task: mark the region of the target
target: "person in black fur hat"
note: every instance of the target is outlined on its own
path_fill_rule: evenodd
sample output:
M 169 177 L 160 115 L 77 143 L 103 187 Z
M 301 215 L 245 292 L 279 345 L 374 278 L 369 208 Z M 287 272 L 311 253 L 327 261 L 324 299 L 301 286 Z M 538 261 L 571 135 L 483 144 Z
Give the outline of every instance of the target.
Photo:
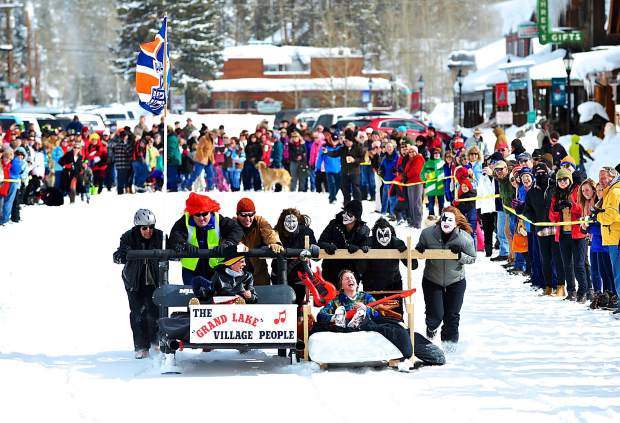
M 360 271 L 362 274 L 362 281 L 365 291 L 399 291 L 403 289 L 403 283 L 399 267 L 399 263 L 401 260 L 406 267 L 407 263 L 406 259 L 396 259 L 376 260 L 369 259 L 360 263 Z M 369 240 L 370 247 L 373 249 L 396 249 L 403 253 L 407 248 L 405 242 L 397 237 L 394 227 L 385 218 L 380 218 L 376 222 L 372 229 L 372 234 Z M 377 300 L 391 294 L 378 294 L 374 293 L 372 294 Z M 412 270 L 417 269 L 418 263 L 416 259 L 412 259 Z M 402 314 L 402 303 L 396 311 Z
M 323 249 L 330 255 L 335 253 L 336 249 L 347 249 L 351 254 L 361 249 L 365 253 L 369 251 L 369 238 L 370 231 L 365 222 L 361 220 L 363 210 L 361 201 L 357 200 L 351 200 L 344 207 L 342 211 L 336 214 L 335 218 L 331 220 L 320 236 L 318 242 L 319 247 Z M 322 263 L 322 273 L 325 280 L 334 283 L 338 281 L 338 274 L 343 269 L 350 269 L 354 272 L 357 279 L 360 280 L 360 272 L 357 270 L 358 266 L 358 260 L 334 260 L 324 259 Z

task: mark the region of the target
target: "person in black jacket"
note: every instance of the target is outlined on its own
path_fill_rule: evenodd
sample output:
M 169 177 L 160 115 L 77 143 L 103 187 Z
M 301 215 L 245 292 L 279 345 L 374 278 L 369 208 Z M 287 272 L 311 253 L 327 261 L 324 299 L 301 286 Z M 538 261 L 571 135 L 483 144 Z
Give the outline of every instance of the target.
M 287 208 L 282 211 L 274 228 L 278 234 L 284 248 L 305 248 L 305 237 L 307 236 L 309 240 L 309 245 L 316 245 L 317 243 L 314 232 L 310 227 L 311 221 L 309 216 L 301 214 L 299 210 L 295 208 Z M 305 295 L 305 286 L 298 276 L 298 272 L 302 272 L 307 271 L 305 263 L 299 259 L 292 259 L 282 260 L 274 259 L 272 263 L 271 279 L 274 281 L 281 281 L 281 275 L 284 265 L 286 265 L 286 279 L 288 284 L 294 289 L 296 296 L 296 303 L 302 306 Z
M 544 283 L 544 295 L 555 295 L 558 286 L 561 286 L 564 291 L 564 274 L 559 245 L 555 240 L 555 232 L 556 228 L 552 226 L 548 227 L 535 226 L 533 230 L 535 231 L 539 249 Z M 549 211 L 554 185 L 550 185 L 549 170 L 544 162 L 539 162 L 534 168 L 534 184 L 527 192 L 523 209 L 523 214 L 531 221 L 535 223 L 549 221 Z M 554 266 L 555 268 L 556 277 L 554 281 L 553 276 Z
M 79 176 L 83 169 L 83 164 L 82 147 L 80 141 L 74 141 L 71 151 L 69 150 L 59 159 L 58 164 L 63 166 L 61 188 L 64 192 L 68 192 L 70 196 L 70 201 L 72 204 L 75 200 L 76 192 L 81 192 L 82 190 L 81 184 Z
M 344 206 L 342 211 L 336 214 L 335 218 L 331 220 L 327 227 L 323 231 L 318 241 L 318 245 L 325 250 L 327 254 L 334 254 L 337 249 L 347 249 L 351 254 L 361 249 L 365 253 L 369 251 L 369 237 L 370 231 L 365 222 L 361 220 L 363 210 L 361 201 L 357 200 L 352 200 Z M 342 269 L 349 269 L 355 272 L 356 279 L 360 281 L 360 273 L 358 269 L 359 264 L 357 260 L 338 259 L 334 260 L 324 259 L 322 263 L 322 273 L 325 280 L 333 283 L 338 281 L 338 275 Z
M 406 267 L 407 265 L 407 259 L 387 259 L 383 260 L 369 259 L 360 263 L 360 270 L 365 291 L 399 291 L 403 289 L 403 283 L 399 267 L 401 260 Z M 369 242 L 370 248 L 375 249 L 395 249 L 403 253 L 407 248 L 405 242 L 397 237 L 394 227 L 384 218 L 379 218 L 373 227 Z M 378 300 L 391 294 L 381 294 L 373 293 L 372 296 Z M 412 270 L 417 269 L 418 263 L 416 259 L 412 259 Z M 403 314 L 402 300 L 399 307 L 394 311 Z
M 258 140 L 256 134 L 252 134 L 249 138 L 248 142 L 245 148 L 246 161 L 244 162 L 244 166 L 241 175 L 243 183 L 243 187 L 245 191 L 253 189 L 256 191 L 261 191 L 261 181 L 260 174 L 255 165 L 262 159 L 262 146 Z
M 237 250 L 237 246 L 243 235 L 243 230 L 236 220 L 224 217 L 219 214 L 220 205 L 209 197 L 191 192 L 186 202 L 185 214 L 172 226 L 168 243 L 169 247 L 179 252 L 185 252 L 196 255 L 199 249 L 211 249 L 218 253 L 217 257 L 207 259 L 191 258 L 181 258 L 183 283 L 189 286 L 194 276 L 201 276 L 210 279 L 214 273 L 214 268 L 223 262 L 222 258 L 234 254 Z
M 192 280 L 192 288 L 194 293 L 202 304 L 211 304 L 214 296 L 237 296 L 237 303 L 254 304 L 258 302 L 258 297 L 254 287 L 254 281 L 252 273 L 245 269 L 246 265 L 245 259 L 242 255 L 234 254 L 226 259 L 224 262 L 216 267 L 213 277 L 209 280 L 201 276 L 195 276 Z
M 135 358 L 140 359 L 148 357 L 150 345 L 157 345 L 158 323 L 157 325 L 158 311 L 152 300 L 153 293 L 159 284 L 158 260 L 154 259 L 135 260 L 127 261 L 127 252 L 131 250 L 142 250 L 161 249 L 163 241 L 163 232 L 155 227 L 156 220 L 154 214 L 149 209 L 139 209 L 134 216 L 134 227 L 121 236 L 119 248 L 113 254 L 113 261 L 118 264 L 124 264 L 122 275 L 128 299 L 130 310 L 130 324 L 133 335 Z
M 343 147 L 333 151 L 328 151 L 325 147 L 322 152 L 331 157 L 340 157 L 341 163 L 341 189 L 343 194 L 344 204 L 348 204 L 352 196 L 354 200 L 361 201 L 360 178 L 360 163 L 364 161 L 364 151 L 362 146 L 357 142 L 349 138 L 345 138 Z

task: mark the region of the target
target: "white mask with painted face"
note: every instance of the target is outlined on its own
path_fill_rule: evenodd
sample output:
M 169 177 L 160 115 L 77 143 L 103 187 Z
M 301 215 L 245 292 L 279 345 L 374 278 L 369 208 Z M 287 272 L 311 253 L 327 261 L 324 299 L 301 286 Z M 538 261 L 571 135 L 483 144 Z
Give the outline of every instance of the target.
M 283 224 L 284 224 L 284 228 L 287 232 L 291 233 L 295 233 L 297 231 L 299 223 L 297 218 L 294 214 L 290 214 L 285 217 Z
M 384 247 L 390 244 L 392 235 L 391 231 L 389 227 L 384 227 L 386 228 L 377 228 L 376 238 L 378 243 Z
M 443 212 L 440 219 L 441 223 L 441 229 L 444 233 L 448 234 L 452 232 L 456 227 L 456 218 L 453 212 Z
M 344 225 L 347 225 L 352 223 L 356 220 L 355 216 L 354 216 L 348 212 L 344 212 L 342 216 L 342 220 Z

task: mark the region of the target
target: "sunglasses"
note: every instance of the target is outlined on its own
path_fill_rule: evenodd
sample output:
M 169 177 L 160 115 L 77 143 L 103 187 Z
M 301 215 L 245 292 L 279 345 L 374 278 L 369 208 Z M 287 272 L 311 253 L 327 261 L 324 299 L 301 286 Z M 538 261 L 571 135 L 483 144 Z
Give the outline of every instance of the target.
M 144 226 L 140 226 L 140 229 L 145 231 L 146 230 L 154 230 L 155 226 L 156 225 L 142 225 Z
M 519 164 L 523 164 L 528 162 L 528 160 L 526 159 L 521 159 L 523 160 L 519 160 Z
M 255 215 L 255 213 L 253 212 L 240 212 L 242 213 L 238 213 L 238 216 L 246 218 L 249 217 L 254 217 Z
M 211 212 L 203 212 L 201 213 L 196 213 L 192 216 L 197 217 L 208 217 L 210 213 Z

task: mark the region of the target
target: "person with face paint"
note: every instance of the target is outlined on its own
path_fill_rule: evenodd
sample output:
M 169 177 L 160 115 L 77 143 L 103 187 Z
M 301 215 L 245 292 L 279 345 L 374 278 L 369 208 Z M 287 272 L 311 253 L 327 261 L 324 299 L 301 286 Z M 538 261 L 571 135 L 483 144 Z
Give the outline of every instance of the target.
M 361 220 L 363 210 L 361 201 L 357 200 L 352 200 L 344 206 L 343 210 L 337 214 L 330 222 L 321 234 L 318 241 L 318 245 L 325 250 L 327 254 L 334 254 L 337 249 L 347 249 L 351 254 L 361 249 L 364 253 L 369 251 L 369 235 L 370 231 L 365 222 Z M 322 263 L 322 272 L 324 279 L 332 283 L 337 280 L 338 274 L 344 267 L 353 270 L 356 274 L 359 281 L 358 260 L 334 260 L 324 259 Z
M 190 286 L 194 276 L 202 276 L 208 279 L 214 274 L 216 266 L 222 263 L 224 257 L 234 254 L 243 235 L 243 231 L 237 222 L 238 221 L 219 215 L 220 205 L 208 196 L 191 192 L 186 202 L 185 213 L 172 227 L 168 243 L 168 247 L 180 252 L 197 253 L 199 249 L 213 249 L 222 256 L 207 259 L 191 258 L 185 258 L 181 259 L 183 283 Z
M 305 237 L 308 236 L 310 245 L 316 245 L 317 241 L 314 233 L 310 226 L 311 221 L 309 216 L 301 214 L 299 210 L 295 208 L 287 208 L 282 211 L 274 228 L 280 239 L 284 248 L 305 248 Z M 288 259 L 286 261 L 287 283 L 294 289 L 296 296 L 296 303 L 302 306 L 305 296 L 305 286 L 300 280 L 297 273 L 305 271 L 304 263 L 298 259 Z M 272 266 L 271 277 L 273 281 L 277 280 L 282 269 L 280 268 L 281 262 L 278 260 L 272 260 Z
M 394 259 L 378 260 L 368 259 L 361 263 L 362 282 L 366 291 L 394 291 L 403 289 L 403 283 L 399 267 L 401 260 L 406 267 L 407 263 L 406 259 Z M 369 242 L 371 249 L 396 249 L 403 253 L 407 248 L 405 242 L 397 237 L 394 227 L 384 218 L 379 218 L 373 227 Z M 412 262 L 412 270 L 417 269 L 418 263 L 415 258 Z M 390 294 L 374 294 L 375 298 L 380 299 Z M 402 301 L 399 306 L 395 311 L 402 314 L 403 310 L 402 305 Z
M 426 259 L 422 282 L 425 304 L 427 335 L 429 339 L 433 339 L 442 321 L 441 338 L 446 350 L 454 350 L 459 339 L 459 329 L 460 311 L 463 301 L 466 285 L 464 266 L 475 262 L 476 252 L 471 235 L 472 229 L 465 218 L 457 208 L 450 206 L 444 209 L 437 224 L 424 229 L 415 248 L 421 253 L 428 249 L 446 249 L 458 255 L 458 259 L 442 260 Z

